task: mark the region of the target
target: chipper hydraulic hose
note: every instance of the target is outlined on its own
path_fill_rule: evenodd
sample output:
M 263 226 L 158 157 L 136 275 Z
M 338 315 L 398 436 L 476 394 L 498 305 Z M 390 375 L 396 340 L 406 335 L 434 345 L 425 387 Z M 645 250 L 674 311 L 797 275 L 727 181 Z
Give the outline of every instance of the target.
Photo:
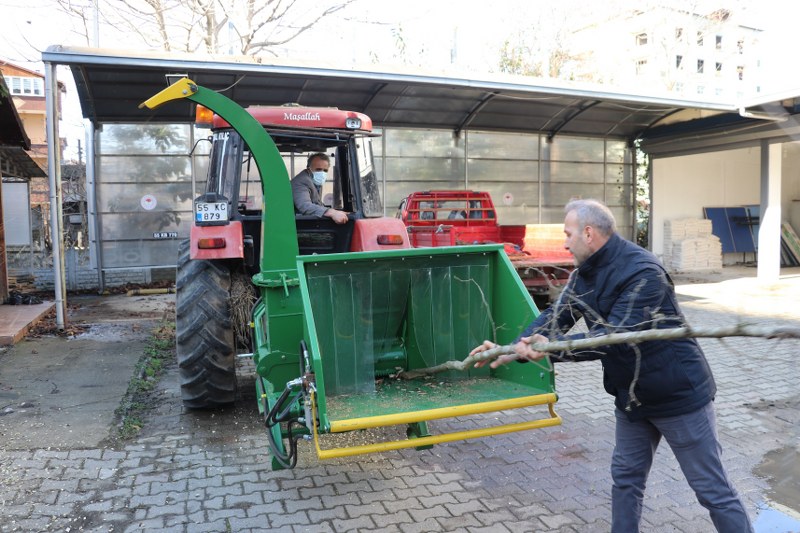
M 308 437 L 313 431 L 316 423 L 311 411 L 309 394 L 314 391 L 313 376 L 310 372 L 310 367 L 307 346 L 303 339 L 300 343 L 301 358 L 305 372 L 302 376 L 287 383 L 283 391 L 265 417 L 265 421 L 270 449 L 277 462 L 284 468 L 290 469 L 296 467 L 297 457 L 297 442 L 301 439 Z M 289 454 L 284 453 L 276 441 L 272 429 L 282 423 L 287 423 L 287 435 L 289 443 Z M 298 415 L 292 415 L 292 410 L 295 405 L 300 403 L 301 398 L 304 398 L 305 418 Z M 297 433 L 293 435 L 293 425 L 300 426 Z M 297 390 L 294 397 L 290 398 L 291 393 Z M 308 429 L 308 433 L 303 432 L 300 428 Z M 281 411 L 281 405 L 286 404 Z
M 297 457 L 297 441 L 304 437 L 302 434 L 292 435 L 292 428 L 294 424 L 302 426 L 300 421 L 300 417 L 291 415 L 292 408 L 301 396 L 301 392 L 298 392 L 295 397 L 288 401 L 290 395 L 295 388 L 301 386 L 303 382 L 302 377 L 287 383 L 285 389 L 267 414 L 265 420 L 269 445 L 272 454 L 276 461 L 284 468 L 290 469 L 296 467 Z M 289 450 L 288 454 L 284 453 L 273 435 L 273 428 L 285 422 L 287 425 L 287 433 L 289 444 Z M 287 402 L 283 410 L 278 413 L 281 406 L 285 402 Z

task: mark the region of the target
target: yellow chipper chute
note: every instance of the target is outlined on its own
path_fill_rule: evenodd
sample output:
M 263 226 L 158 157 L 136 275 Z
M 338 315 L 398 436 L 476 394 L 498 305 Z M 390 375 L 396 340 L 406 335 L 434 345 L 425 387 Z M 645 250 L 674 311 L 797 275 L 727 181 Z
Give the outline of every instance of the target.
M 500 344 L 510 343 L 539 312 L 500 246 L 491 245 L 353 253 L 298 257 L 298 270 L 304 317 L 303 378 L 296 383 L 303 391 L 308 433 L 312 433 L 319 458 L 324 459 L 413 447 L 425 447 L 440 443 L 558 425 L 562 421 L 552 408 L 557 399 L 552 368 L 547 360 L 536 363 L 513 363 L 494 370 L 487 368 L 451 371 L 405 380 L 403 373 L 433 367 L 451 360 L 463 360 L 473 348 L 488 338 Z M 320 434 L 337 433 L 407 424 L 407 439 L 383 441 L 363 445 L 328 447 Z M 462 430 L 439 434 L 429 430 L 427 422 L 500 411 L 499 417 L 516 421 Z M 477 417 L 476 423 L 485 422 L 485 417 Z

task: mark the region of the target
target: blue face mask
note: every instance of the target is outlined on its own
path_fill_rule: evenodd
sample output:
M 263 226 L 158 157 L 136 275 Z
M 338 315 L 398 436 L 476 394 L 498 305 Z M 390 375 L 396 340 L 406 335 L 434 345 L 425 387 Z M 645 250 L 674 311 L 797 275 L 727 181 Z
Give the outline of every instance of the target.
M 312 178 L 315 185 L 319 187 L 323 185 L 326 180 L 326 173 L 322 171 L 315 171 L 317 172 L 312 172 Z

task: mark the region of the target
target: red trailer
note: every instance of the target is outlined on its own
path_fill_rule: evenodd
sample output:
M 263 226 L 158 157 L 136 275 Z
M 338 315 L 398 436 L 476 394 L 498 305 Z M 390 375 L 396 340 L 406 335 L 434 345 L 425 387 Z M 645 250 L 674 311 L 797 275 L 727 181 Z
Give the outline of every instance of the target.
M 401 202 L 397 215 L 407 227 L 411 246 L 418 247 L 454 246 L 469 244 L 502 243 L 518 274 L 532 295 L 540 300 L 558 293 L 574 267 L 573 257 L 564 247 L 563 224 L 498 225 L 496 209 L 488 192 L 452 190 L 433 190 L 412 193 Z

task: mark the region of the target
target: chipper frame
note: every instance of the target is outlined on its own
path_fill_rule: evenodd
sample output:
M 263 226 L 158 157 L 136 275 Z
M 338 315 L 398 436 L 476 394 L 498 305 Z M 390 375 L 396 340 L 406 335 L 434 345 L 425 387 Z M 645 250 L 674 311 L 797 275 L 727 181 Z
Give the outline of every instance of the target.
M 431 379 L 402 380 L 402 371 L 415 370 L 466 357 L 470 349 L 486 339 L 506 345 L 539 313 L 500 245 L 391 250 L 299 256 L 289 175 L 277 147 L 261 125 L 245 110 L 226 97 L 184 78 L 141 104 L 151 109 L 171 100 L 185 98 L 212 110 L 236 129 L 250 148 L 260 173 L 264 195 L 260 272 L 252 278 L 261 296 L 253 310 L 253 353 L 260 412 L 264 415 L 275 469 L 294 467 L 297 461 L 297 440 L 312 439 L 320 459 L 413 447 L 425 448 L 438 443 L 556 425 L 562 421 L 552 407 L 557 400 L 553 370 L 549 364 L 509 364 L 494 370 L 486 368 L 440 374 Z M 405 425 L 407 439 L 381 440 L 372 444 L 323 448 L 321 434 Z M 514 422 L 440 434 L 429 433 L 428 422 L 475 414 L 477 425 L 487 421 L 480 414 L 501 411 Z M 528 407 L 547 404 L 545 417 L 535 416 Z

